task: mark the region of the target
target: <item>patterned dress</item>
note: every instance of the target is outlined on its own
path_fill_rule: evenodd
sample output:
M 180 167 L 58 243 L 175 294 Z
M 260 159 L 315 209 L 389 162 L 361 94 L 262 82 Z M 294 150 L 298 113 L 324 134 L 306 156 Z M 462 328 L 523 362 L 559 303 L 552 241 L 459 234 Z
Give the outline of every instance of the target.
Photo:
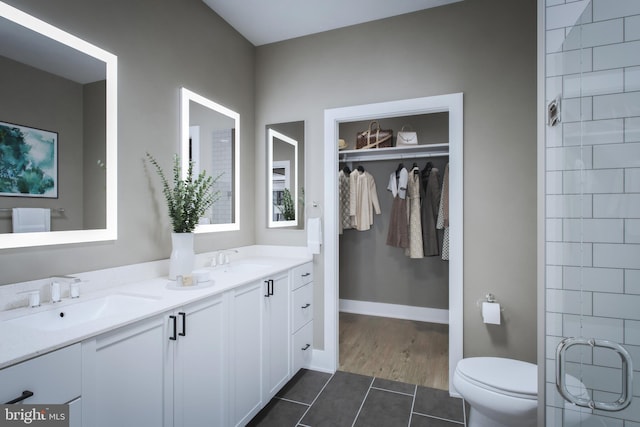
M 422 231 L 420 200 L 420 183 L 421 179 L 419 167 L 414 167 L 409 174 L 407 188 L 408 209 L 409 219 L 409 247 L 405 250 L 405 254 L 411 258 L 424 258 Z

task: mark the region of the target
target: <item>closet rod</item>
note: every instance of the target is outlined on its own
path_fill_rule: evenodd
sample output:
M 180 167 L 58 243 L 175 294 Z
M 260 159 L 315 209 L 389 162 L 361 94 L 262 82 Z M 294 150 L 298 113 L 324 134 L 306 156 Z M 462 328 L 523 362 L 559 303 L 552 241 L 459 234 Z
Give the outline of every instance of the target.
M 397 155 L 389 154 L 372 155 L 360 156 L 346 155 L 341 157 L 339 160 L 340 163 L 355 162 L 376 161 L 385 160 L 408 159 L 435 157 L 449 156 L 449 152 L 448 151 L 444 152 L 418 153 Z

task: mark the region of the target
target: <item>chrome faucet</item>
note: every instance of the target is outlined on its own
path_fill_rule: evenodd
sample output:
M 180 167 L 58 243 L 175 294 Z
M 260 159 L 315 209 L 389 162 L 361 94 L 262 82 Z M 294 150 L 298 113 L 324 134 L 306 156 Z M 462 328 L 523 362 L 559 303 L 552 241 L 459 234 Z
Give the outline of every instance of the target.
M 51 291 L 51 302 L 54 303 L 61 301 L 61 291 L 60 284 L 65 283 L 69 285 L 69 294 L 70 298 L 79 298 L 79 284 L 81 283 L 81 279 L 73 276 L 52 276 L 51 279 L 51 283 L 50 287 Z
M 219 251 L 216 258 L 213 259 L 216 261 L 216 266 L 221 266 L 225 264 L 229 264 L 230 260 L 229 259 L 229 254 L 232 253 L 238 253 L 238 251 L 234 249 L 230 249 L 228 250 L 223 250 Z

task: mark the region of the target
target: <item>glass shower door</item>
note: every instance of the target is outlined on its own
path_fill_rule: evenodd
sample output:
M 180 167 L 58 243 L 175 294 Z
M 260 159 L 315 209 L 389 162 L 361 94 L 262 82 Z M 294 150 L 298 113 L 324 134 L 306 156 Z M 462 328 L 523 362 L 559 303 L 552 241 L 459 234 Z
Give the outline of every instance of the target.
M 560 2 L 547 0 L 546 17 L 546 89 L 547 117 L 545 153 L 545 220 L 546 388 L 545 392 L 546 426 L 595 426 L 640 427 L 640 239 L 640 1 L 590 1 Z M 574 24 L 553 14 L 574 12 L 579 9 L 582 13 Z M 550 44 L 559 39 L 564 41 L 555 48 Z

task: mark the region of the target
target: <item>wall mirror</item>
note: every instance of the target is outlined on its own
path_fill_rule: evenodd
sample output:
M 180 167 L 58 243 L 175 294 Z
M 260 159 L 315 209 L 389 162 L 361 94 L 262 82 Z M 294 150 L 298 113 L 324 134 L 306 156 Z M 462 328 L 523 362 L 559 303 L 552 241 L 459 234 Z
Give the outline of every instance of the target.
M 185 88 L 181 88 L 181 157 L 183 174 L 186 175 L 189 159 L 194 161 L 194 175 L 204 171 L 209 175 L 217 179 L 213 189 L 219 192 L 219 198 L 200 221 L 194 232 L 199 233 L 239 230 L 239 191 L 240 185 L 239 170 L 240 118 L 239 114 Z
M 0 1 L 0 88 L 3 100 L 0 104 L 0 249 L 109 240 L 117 239 L 117 57 L 108 52 Z
M 267 143 L 267 206 L 268 228 L 288 227 L 300 229 L 304 229 L 304 121 L 266 125 Z

